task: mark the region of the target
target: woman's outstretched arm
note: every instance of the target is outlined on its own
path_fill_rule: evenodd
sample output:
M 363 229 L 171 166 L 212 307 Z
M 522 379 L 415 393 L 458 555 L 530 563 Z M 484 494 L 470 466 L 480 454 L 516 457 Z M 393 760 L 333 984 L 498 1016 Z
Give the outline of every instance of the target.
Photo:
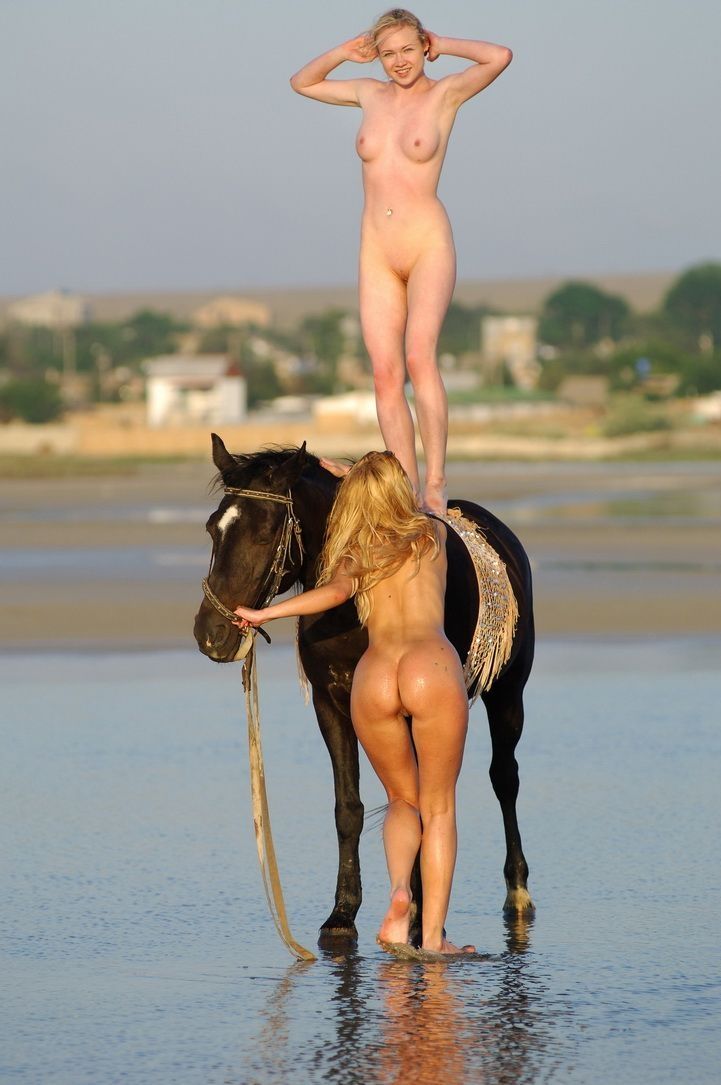
M 359 106 L 358 84 L 362 80 L 330 80 L 326 77 L 343 62 L 368 63 L 377 57 L 377 51 L 365 34 L 349 40 L 332 49 L 311 61 L 290 78 L 291 88 L 300 94 L 328 104 L 355 106 Z
M 513 57 L 511 50 L 507 47 L 483 41 L 459 39 L 440 36 L 427 30 L 429 46 L 428 60 L 432 61 L 441 55 L 453 56 L 474 61 L 473 65 L 461 72 L 445 77 L 444 81 L 448 92 L 454 102 L 458 106 L 484 89 L 500 75 L 510 63 Z
M 261 609 L 253 609 L 239 606 L 234 611 L 240 620 L 236 623 L 242 630 L 249 625 L 254 627 L 275 619 L 320 613 L 346 602 L 353 595 L 353 579 L 339 572 L 330 582 L 319 587 L 304 592 L 299 595 Z

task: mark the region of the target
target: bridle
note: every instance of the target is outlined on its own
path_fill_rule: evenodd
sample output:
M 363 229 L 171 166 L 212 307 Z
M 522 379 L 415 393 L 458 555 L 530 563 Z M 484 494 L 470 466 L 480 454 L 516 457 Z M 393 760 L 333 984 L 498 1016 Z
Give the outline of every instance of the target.
M 299 560 L 302 565 L 304 554 L 301 525 L 296 515 L 290 490 L 285 495 L 226 486 L 223 491 L 227 495 L 238 496 L 284 504 L 287 507 L 279 541 L 267 574 L 261 585 L 259 600 L 252 609 L 262 609 L 272 600 L 277 593 L 291 555 L 294 540 L 296 544 Z M 208 576 L 202 579 L 202 587 L 205 597 L 218 613 L 232 623 L 238 622 L 238 616 L 219 599 L 208 585 L 215 558 L 215 546 L 211 554 Z M 260 626 L 256 629 L 270 642 L 270 638 Z M 260 594 L 268 585 L 265 595 Z
M 261 633 L 269 643 L 271 637 L 259 626 L 250 630 L 245 653 L 235 656 L 244 660 L 242 673 L 248 723 L 251 792 L 253 803 L 253 820 L 262 877 L 271 914 L 281 937 L 290 950 L 299 960 L 312 961 L 316 959 L 314 954 L 294 940 L 289 927 L 272 836 L 261 743 L 257 671 L 255 664 L 255 632 Z M 259 601 L 253 609 L 266 606 L 277 593 L 291 557 L 295 539 L 300 565 L 304 558 L 301 526 L 294 509 L 290 490 L 284 495 L 225 486 L 224 494 L 278 503 L 287 506 L 278 544 L 268 571 L 260 587 Z M 211 605 L 232 624 L 238 621 L 238 616 L 226 607 L 211 590 L 208 583 L 215 559 L 215 546 L 213 546 L 208 574 L 202 581 L 203 592 Z

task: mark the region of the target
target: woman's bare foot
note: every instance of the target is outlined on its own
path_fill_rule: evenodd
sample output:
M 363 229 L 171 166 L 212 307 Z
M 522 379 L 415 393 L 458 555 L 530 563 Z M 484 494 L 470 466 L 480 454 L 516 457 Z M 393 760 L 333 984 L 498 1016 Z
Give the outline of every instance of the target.
M 350 469 L 350 465 L 341 464 L 333 460 L 321 457 L 319 460 L 321 466 L 335 476 L 341 478 L 345 476 Z
M 410 919 L 411 894 L 407 889 L 399 888 L 392 893 L 389 908 L 381 924 L 378 934 L 379 943 L 404 944 L 408 942 Z
M 437 515 L 442 516 L 446 515 L 447 509 L 447 490 L 445 478 L 437 482 L 426 480 L 422 503 L 422 507 L 424 511 Z
M 466 945 L 460 947 L 452 943 L 444 936 L 441 940 L 439 945 L 423 945 L 423 951 L 448 955 L 453 955 L 472 954 L 476 953 L 476 947 L 472 945 Z

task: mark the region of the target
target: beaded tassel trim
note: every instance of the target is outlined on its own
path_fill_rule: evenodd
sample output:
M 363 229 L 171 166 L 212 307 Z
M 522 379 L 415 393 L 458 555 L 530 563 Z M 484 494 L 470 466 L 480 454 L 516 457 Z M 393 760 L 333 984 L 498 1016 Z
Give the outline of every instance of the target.
M 488 690 L 510 657 L 518 615 L 517 603 L 504 562 L 486 540 L 478 525 L 464 517 L 459 509 L 449 509 L 446 516 L 440 517 L 461 539 L 469 552 L 477 577 L 479 593 L 479 610 L 477 622 L 464 668 L 465 685 L 469 691 L 477 681 L 476 690 L 470 702 L 472 705 L 481 693 Z

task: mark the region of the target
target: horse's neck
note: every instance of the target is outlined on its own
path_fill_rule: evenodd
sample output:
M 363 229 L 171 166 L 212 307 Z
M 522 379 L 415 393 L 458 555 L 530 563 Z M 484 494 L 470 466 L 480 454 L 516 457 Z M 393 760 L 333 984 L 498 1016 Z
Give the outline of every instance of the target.
M 303 588 L 314 587 L 318 561 L 324 540 L 327 521 L 333 502 L 334 493 L 324 486 L 314 484 L 308 480 L 302 480 L 295 489 L 294 497 L 295 511 L 301 525 L 305 555 L 304 570 L 302 578 Z

